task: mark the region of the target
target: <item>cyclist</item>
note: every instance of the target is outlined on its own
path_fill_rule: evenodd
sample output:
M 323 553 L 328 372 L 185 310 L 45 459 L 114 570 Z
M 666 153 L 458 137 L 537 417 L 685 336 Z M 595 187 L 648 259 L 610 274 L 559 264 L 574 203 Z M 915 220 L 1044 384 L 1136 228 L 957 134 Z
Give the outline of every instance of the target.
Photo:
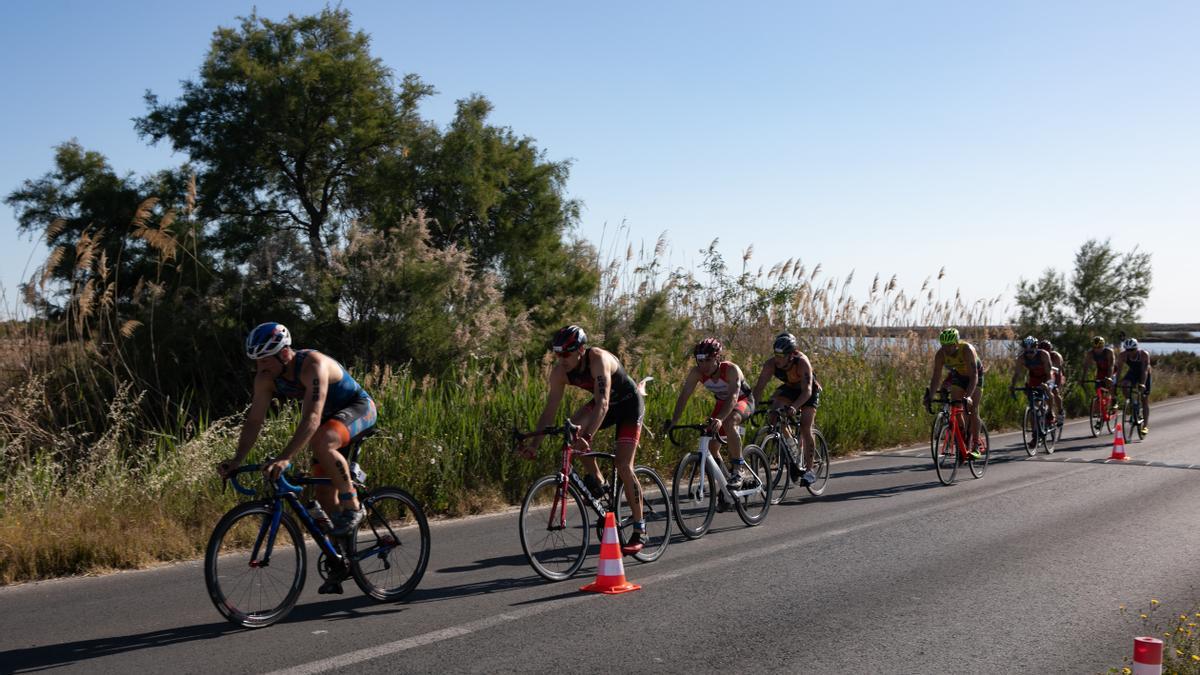
M 635 524 L 633 533 L 622 548 L 623 553 L 632 555 L 642 549 L 647 536 L 639 484 L 634 475 L 634 462 L 645 410 L 644 393 L 639 385 L 632 380 L 616 357 L 609 352 L 597 347 L 586 347 L 587 337 L 583 329 L 574 324 L 558 330 L 552 341 L 552 351 L 558 358 L 550 373 L 548 400 L 532 435 L 522 442 L 519 449 L 528 458 L 534 457 L 542 442 L 542 436 L 536 432 L 548 426 L 554 420 L 567 384 L 590 391 L 594 397 L 576 412 L 572 419 L 582 427 L 575 440 L 575 451 L 589 452 L 594 434 L 600 430 L 616 426 L 616 465 Z M 595 458 L 583 457 L 586 473 L 584 480 L 589 491 L 598 498 L 612 487 L 605 485 Z
M 1123 351 L 1117 356 L 1114 368 L 1115 372 L 1120 372 L 1121 366 L 1126 365 L 1128 369 L 1120 381 L 1122 385 L 1137 388 L 1140 392 L 1143 424 L 1141 430 L 1142 436 L 1149 433 L 1149 407 L 1148 403 L 1152 382 L 1152 370 L 1150 356 L 1146 350 L 1140 348 L 1138 342 L 1135 338 L 1128 338 L 1123 343 Z
M 258 325 L 248 336 L 245 343 L 246 355 L 256 362 L 253 398 L 240 434 L 235 456 L 220 463 L 216 470 L 224 479 L 237 469 L 253 447 L 262 429 L 271 400 L 275 397 L 301 399 L 301 420 L 291 439 L 279 456 L 262 468 L 272 481 L 281 474 L 300 451 L 307 446 L 312 453 L 313 475 L 330 477 L 331 485 L 316 486 L 315 496 L 334 524 L 333 535 L 342 537 L 353 533 L 364 515 L 358 500 L 344 452 L 352 437 L 375 424 L 377 417 L 376 403 L 337 360 L 315 350 L 292 348 L 289 330 L 280 323 L 268 322 Z M 340 580 L 321 586 L 321 593 L 341 593 Z
M 801 439 L 803 447 L 801 465 L 791 464 L 788 469 L 792 480 L 806 486 L 815 482 L 816 478 L 811 470 L 814 450 L 816 445 L 812 430 L 822 391 L 822 387 L 815 377 L 810 359 L 798 349 L 798 341 L 794 335 L 784 332 L 776 337 L 773 344 L 773 356 L 765 361 L 751 395 L 754 400 L 759 400 L 772 375 L 783 382 L 772 394 L 771 407 L 775 409 L 799 406 Z M 783 429 L 786 443 L 794 446 L 797 440 L 792 438 L 790 429 L 786 424 Z
M 962 400 L 969 417 L 969 445 L 972 457 L 978 460 L 979 431 L 981 398 L 984 381 L 984 368 L 976 350 L 971 343 L 961 340 L 957 328 L 947 328 L 940 333 L 938 338 L 940 346 L 934 357 L 933 368 L 929 387 L 925 391 L 924 400 L 926 407 L 930 405 L 932 392 L 941 389 L 949 389 L 952 400 Z M 939 383 L 944 369 L 949 370 L 949 375 Z
M 1109 391 L 1109 398 L 1112 402 L 1112 411 L 1116 410 L 1114 394 L 1115 381 L 1114 374 L 1114 366 L 1116 357 L 1111 347 L 1106 346 L 1105 337 L 1095 335 L 1092 339 L 1092 348 L 1085 352 L 1085 373 L 1089 363 L 1094 364 L 1096 371 L 1095 379 L 1104 382 Z
M 1027 336 L 1021 340 L 1022 351 L 1017 356 L 1014 363 L 1014 369 L 1010 386 L 1010 394 L 1016 386 L 1023 371 L 1027 372 L 1026 388 L 1040 388 L 1049 399 L 1055 403 L 1049 414 L 1048 424 L 1055 424 L 1054 410 L 1061 409 L 1061 404 L 1057 397 L 1057 393 L 1053 385 L 1053 367 L 1050 355 L 1047 351 L 1038 348 L 1038 340 L 1032 336 Z M 1031 439 L 1030 443 L 1036 443 L 1036 439 Z
M 689 371 L 681 388 L 671 420 L 662 427 L 664 436 L 677 423 L 687 402 L 693 393 L 698 383 L 702 383 L 716 398 L 716 403 L 707 421 L 711 431 L 718 433 L 725 429 L 727 442 L 731 457 L 732 468 L 729 480 L 729 488 L 736 490 L 742 487 L 744 460 L 742 456 L 742 442 L 738 430 L 744 420 L 754 408 L 754 403 L 749 385 L 745 381 L 741 369 L 734 363 L 724 359 L 723 345 L 715 338 L 710 337 L 699 342 L 693 349 L 695 364 Z M 714 437 L 710 445 L 710 451 L 719 458 L 719 444 Z
M 1065 369 L 1064 360 L 1061 354 L 1055 350 L 1052 343 L 1048 340 L 1039 340 L 1038 344 L 1038 348 L 1045 351 L 1050 355 L 1052 367 L 1052 373 L 1053 391 L 1056 396 L 1057 408 L 1057 414 L 1061 419 L 1063 416 L 1063 405 L 1061 392 L 1064 387 L 1065 379 Z

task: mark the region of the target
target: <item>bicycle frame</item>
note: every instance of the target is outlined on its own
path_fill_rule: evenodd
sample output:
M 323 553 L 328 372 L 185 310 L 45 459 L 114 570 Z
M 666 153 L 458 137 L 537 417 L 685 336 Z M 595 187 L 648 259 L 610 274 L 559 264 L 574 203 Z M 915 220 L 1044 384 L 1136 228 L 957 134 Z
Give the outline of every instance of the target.
M 730 490 L 723 468 L 709 449 L 710 442 L 714 440 L 714 436 L 701 435 L 698 442 L 698 447 L 696 451 L 700 458 L 700 465 L 706 467 L 709 471 L 701 471 L 699 478 L 694 488 L 689 492 L 688 498 L 699 501 L 705 493 L 705 475 L 711 472 L 716 490 L 725 494 L 735 500 L 740 498 L 762 493 L 765 486 L 759 485 L 749 488 L 738 490 Z

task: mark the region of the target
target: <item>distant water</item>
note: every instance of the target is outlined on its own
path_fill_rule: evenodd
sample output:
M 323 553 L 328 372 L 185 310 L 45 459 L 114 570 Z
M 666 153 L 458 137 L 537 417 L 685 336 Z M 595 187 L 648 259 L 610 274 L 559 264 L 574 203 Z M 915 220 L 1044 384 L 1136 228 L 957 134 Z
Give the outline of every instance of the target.
M 1143 342 L 1139 344 L 1153 355 L 1167 354 L 1182 351 L 1200 355 L 1200 343 L 1150 342 Z M 1006 340 L 988 340 L 988 352 L 994 354 L 1015 351 L 1015 342 Z M 863 341 L 869 351 L 873 346 L 886 344 L 898 341 L 901 338 L 885 337 L 864 337 Z M 834 348 L 840 348 L 844 349 L 856 343 L 857 338 L 845 338 L 836 337 L 827 339 Z M 936 340 L 929 340 L 931 347 L 936 347 Z

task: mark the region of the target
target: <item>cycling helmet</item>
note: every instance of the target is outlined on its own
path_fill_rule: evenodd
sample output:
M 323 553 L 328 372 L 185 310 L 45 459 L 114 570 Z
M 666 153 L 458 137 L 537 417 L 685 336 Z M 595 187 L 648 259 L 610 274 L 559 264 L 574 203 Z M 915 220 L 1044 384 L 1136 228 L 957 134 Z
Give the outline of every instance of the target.
M 1105 339 L 1101 336 L 1094 336 L 1092 339 L 1092 343 L 1093 347 L 1103 347 L 1105 344 Z
M 957 344 L 960 338 L 958 330 L 955 328 L 947 328 L 939 334 L 938 338 L 940 345 L 948 345 Z
M 1038 340 L 1032 336 L 1027 336 L 1021 340 L 1022 347 L 1026 350 L 1032 350 L 1036 348 Z
M 693 352 L 693 356 L 698 360 L 704 360 L 723 351 L 723 345 L 715 338 L 710 337 L 703 340 L 695 345 Z
M 1126 350 L 1134 350 L 1138 349 L 1138 341 L 1134 338 L 1127 338 L 1123 343 L 1123 348 Z
M 552 344 L 552 349 L 555 353 L 562 354 L 567 354 L 577 351 L 585 345 L 587 341 L 587 336 L 583 329 L 576 325 L 570 325 L 561 329 L 555 334 Z
M 250 359 L 258 359 L 277 354 L 284 348 L 291 345 L 291 338 L 288 329 L 282 324 L 275 322 L 267 322 L 259 325 L 251 331 L 245 342 L 246 354 Z
M 1047 340 L 1039 340 L 1037 345 L 1039 349 L 1043 349 L 1047 351 L 1053 351 L 1053 346 L 1051 342 Z
M 785 332 L 778 335 L 775 339 L 773 345 L 773 351 L 777 354 L 790 354 L 797 350 L 798 344 L 796 337 L 790 333 Z

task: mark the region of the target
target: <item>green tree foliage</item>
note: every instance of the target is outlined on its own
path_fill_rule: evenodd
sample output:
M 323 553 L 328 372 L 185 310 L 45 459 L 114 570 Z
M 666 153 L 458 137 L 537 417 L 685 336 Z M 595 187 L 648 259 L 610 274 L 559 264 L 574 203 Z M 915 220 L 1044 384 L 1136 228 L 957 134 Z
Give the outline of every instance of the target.
M 1115 250 L 1109 240 L 1090 239 L 1082 244 L 1075 256 L 1073 272 L 1069 280 L 1061 273 L 1048 268 L 1036 282 L 1019 281 L 1017 292 L 1018 315 L 1015 320 L 1022 335 L 1031 334 L 1053 340 L 1068 359 L 1078 361 L 1093 335 L 1107 336 L 1110 341 L 1116 336 L 1134 332 L 1140 312 L 1150 293 L 1152 278 L 1151 255 L 1136 248 L 1123 254 Z

